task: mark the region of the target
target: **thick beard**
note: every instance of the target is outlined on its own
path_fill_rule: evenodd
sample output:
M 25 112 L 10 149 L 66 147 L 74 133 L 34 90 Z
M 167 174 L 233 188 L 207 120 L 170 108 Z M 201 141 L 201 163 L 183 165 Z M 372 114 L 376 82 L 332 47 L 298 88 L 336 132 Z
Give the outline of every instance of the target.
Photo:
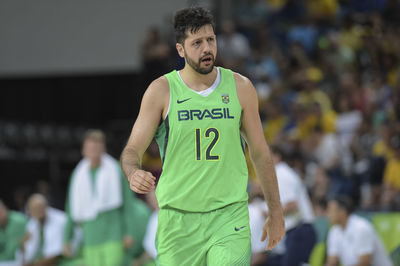
M 200 67 L 201 61 L 201 59 L 200 58 L 198 63 L 197 63 L 188 56 L 185 51 L 185 54 L 184 52 L 186 62 L 197 72 L 204 75 L 209 74 L 214 69 L 215 61 L 213 56 L 212 59 L 212 64 L 209 66 L 211 67 L 204 68 Z

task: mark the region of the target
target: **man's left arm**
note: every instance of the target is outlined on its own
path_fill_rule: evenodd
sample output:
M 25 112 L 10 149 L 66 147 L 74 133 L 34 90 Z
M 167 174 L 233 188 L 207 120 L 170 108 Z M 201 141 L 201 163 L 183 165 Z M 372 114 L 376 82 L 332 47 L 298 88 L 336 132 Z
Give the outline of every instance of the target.
M 269 148 L 264 137 L 263 131 L 259 114 L 258 105 L 258 98 L 254 87 L 249 79 L 236 73 L 234 75 L 238 93 L 239 100 L 242 107 L 242 126 L 241 131 L 248 145 L 250 155 L 266 201 L 269 209 L 269 214 L 263 228 L 262 242 L 268 235 L 268 241 L 267 250 L 272 249 L 282 238 L 285 231 L 283 215 L 274 165 Z

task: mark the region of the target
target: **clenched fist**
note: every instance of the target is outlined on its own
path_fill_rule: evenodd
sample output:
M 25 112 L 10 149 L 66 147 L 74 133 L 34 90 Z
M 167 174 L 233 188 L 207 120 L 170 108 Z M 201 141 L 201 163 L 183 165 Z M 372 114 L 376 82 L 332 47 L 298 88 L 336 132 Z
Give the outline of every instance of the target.
M 134 171 L 133 172 L 128 178 L 130 186 L 130 189 L 137 193 L 141 194 L 145 194 L 154 189 L 155 187 L 155 182 L 156 178 L 149 172 L 139 169 L 138 169 Z

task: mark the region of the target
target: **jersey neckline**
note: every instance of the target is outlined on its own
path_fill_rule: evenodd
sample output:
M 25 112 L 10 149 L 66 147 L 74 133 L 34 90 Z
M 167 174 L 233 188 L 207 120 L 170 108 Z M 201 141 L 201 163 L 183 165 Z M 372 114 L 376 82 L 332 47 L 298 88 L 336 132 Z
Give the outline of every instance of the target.
M 213 84 L 208 88 L 202 91 L 202 92 L 211 90 L 211 92 L 207 95 L 205 95 L 205 96 L 195 91 L 188 86 L 186 84 L 183 80 L 179 72 L 181 72 L 176 70 L 175 70 L 177 74 L 182 85 L 192 93 L 203 98 L 206 98 L 213 94 L 220 86 L 222 82 L 222 75 L 221 71 L 219 67 L 215 67 L 217 68 L 217 76 Z

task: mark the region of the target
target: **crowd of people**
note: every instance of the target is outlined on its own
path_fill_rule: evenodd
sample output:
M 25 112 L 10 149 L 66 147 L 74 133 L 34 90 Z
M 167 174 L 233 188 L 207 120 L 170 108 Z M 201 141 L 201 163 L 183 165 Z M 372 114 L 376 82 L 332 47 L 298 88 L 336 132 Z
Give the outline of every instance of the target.
M 238 71 L 251 79 L 258 93 L 261 118 L 264 126 L 265 137 L 274 155 L 286 227 L 286 239 L 269 255 L 265 254 L 265 242 L 260 242 L 257 234 L 268 212 L 260 188 L 249 160 L 249 209 L 252 234 L 252 265 L 294 265 L 299 262 L 307 261 L 317 241 L 317 234 L 311 225 L 316 217 L 328 216 L 331 223 L 339 225 L 351 218 L 352 226 L 359 227 L 362 243 L 369 243 L 369 249 L 360 251 L 375 257 L 382 265 L 390 265 L 382 251 L 375 256 L 373 247 L 382 246 L 373 228 L 353 215 L 353 211 L 393 212 L 400 211 L 400 77 L 400 2 L 395 0 L 368 1 L 348 0 L 234 0 L 232 19 L 223 21 L 217 25 L 218 65 Z M 152 265 L 156 256 L 155 239 L 158 207 L 154 192 L 145 196 L 132 194 L 116 160 L 105 153 L 105 136 L 97 130 L 87 132 L 83 146 L 83 158 L 72 174 L 64 211 L 52 209 L 45 194 L 32 194 L 25 203 L 27 216 L 7 208 L 0 198 L 0 265 L 111 265 Z M 172 69 L 183 65 L 175 53 L 175 41 L 164 36 L 167 32 L 151 27 L 142 47 L 144 77 L 148 82 Z M 328 264 L 346 261 L 357 261 L 353 254 L 347 254 L 338 243 L 349 243 L 342 239 L 349 231 L 335 225 L 327 238 Z M 157 145 L 153 141 L 143 158 L 142 167 L 159 178 L 162 167 Z
M 82 149 L 83 158 L 72 171 L 64 210 L 55 209 L 49 203 L 49 195 L 42 193 L 34 193 L 29 196 L 22 211 L 10 210 L 0 198 L 0 266 L 41 266 L 62 265 L 66 266 L 101 265 L 107 266 L 130 265 L 136 260 L 142 257 L 144 252 L 142 243 L 146 233 L 147 226 L 151 213 L 150 207 L 145 202 L 137 198 L 131 190 L 117 160 L 106 153 L 106 143 L 105 134 L 99 130 L 89 130 L 84 134 Z M 153 257 L 149 257 L 145 260 L 139 260 L 146 262 Z

